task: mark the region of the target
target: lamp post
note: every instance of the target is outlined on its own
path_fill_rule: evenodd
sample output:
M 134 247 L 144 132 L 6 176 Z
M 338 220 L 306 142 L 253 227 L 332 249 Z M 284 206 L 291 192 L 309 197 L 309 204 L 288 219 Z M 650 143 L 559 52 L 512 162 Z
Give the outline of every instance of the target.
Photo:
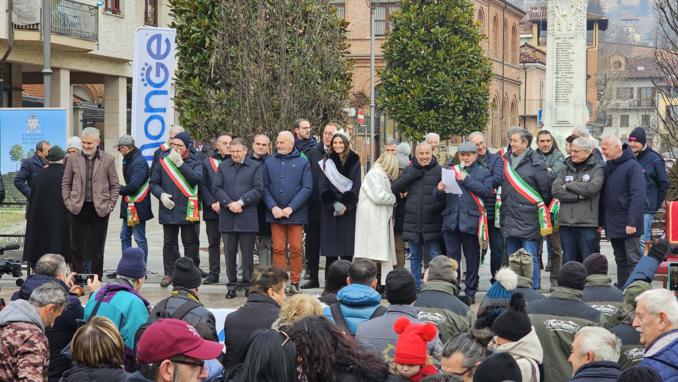
M 43 48 L 43 70 L 42 70 L 44 86 L 44 102 L 43 107 L 47 108 L 51 106 L 51 92 L 52 84 L 51 77 L 52 73 L 51 64 L 51 9 L 50 0 L 43 0 L 42 5 L 42 26 Z
M 374 9 L 375 0 L 370 0 L 369 7 L 370 5 L 370 167 L 375 162 L 375 143 L 374 141 L 375 137 L 375 114 L 376 110 L 375 93 L 375 32 L 376 27 Z

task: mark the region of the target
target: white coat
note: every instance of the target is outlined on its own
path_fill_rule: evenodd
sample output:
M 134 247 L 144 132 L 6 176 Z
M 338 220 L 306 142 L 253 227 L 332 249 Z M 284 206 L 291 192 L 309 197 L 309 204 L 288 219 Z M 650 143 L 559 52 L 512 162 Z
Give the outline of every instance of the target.
M 394 233 L 393 228 L 393 208 L 396 202 L 396 196 L 392 193 L 390 180 L 380 166 L 375 165 L 366 175 L 361 186 L 357 208 L 354 258 L 365 258 L 381 263 L 381 283 L 385 285 L 385 278 L 396 262 Z

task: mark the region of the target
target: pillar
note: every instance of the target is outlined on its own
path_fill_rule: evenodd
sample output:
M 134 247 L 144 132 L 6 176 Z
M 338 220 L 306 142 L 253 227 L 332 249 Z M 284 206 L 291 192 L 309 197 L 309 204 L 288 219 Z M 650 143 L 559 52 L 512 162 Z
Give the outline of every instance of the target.
M 66 109 L 66 116 L 67 136 L 73 135 L 72 121 L 73 113 L 73 105 L 70 82 L 70 70 L 61 68 L 53 68 L 52 80 L 51 99 L 52 104 L 49 106 L 55 108 L 62 108 Z
M 10 64 L 11 68 L 10 87 L 11 87 L 9 105 L 14 108 L 22 107 L 22 64 Z
M 116 155 L 117 153 L 115 147 L 120 136 L 127 134 L 127 79 L 124 77 L 110 76 L 106 76 L 104 84 L 104 120 L 103 143 L 106 152 Z

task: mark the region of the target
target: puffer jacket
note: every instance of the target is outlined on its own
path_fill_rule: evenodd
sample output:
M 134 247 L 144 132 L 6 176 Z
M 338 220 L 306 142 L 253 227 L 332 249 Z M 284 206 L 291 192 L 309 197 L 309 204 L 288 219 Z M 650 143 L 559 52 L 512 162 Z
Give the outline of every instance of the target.
M 112 368 L 108 367 L 102 368 L 93 368 L 82 365 L 77 365 L 77 364 L 65 372 L 60 382 L 76 382 L 80 381 L 99 382 L 125 382 L 127 379 L 127 373 L 121 368 Z
M 418 319 L 421 321 L 430 322 L 436 325 L 443 343 L 460 333 L 467 332 L 472 329 L 476 319 L 475 313 L 457 297 L 458 291 L 455 285 L 443 281 L 433 280 L 423 284 L 414 305 L 419 310 Z
M 664 160 L 660 154 L 648 147 L 638 154 L 637 159 L 642 167 L 645 176 L 647 189 L 646 189 L 648 204 L 645 213 L 655 213 L 664 201 L 667 195 L 669 187 L 669 180 Z
M 381 295 L 369 286 L 358 284 L 351 284 L 342 288 L 337 294 L 337 299 L 338 303 L 351 335 L 355 335 L 358 325 L 370 319 L 376 309 L 380 306 L 381 300 Z M 324 308 L 323 313 L 330 321 L 334 322 L 330 306 Z
M 256 293 L 250 293 L 245 304 L 234 312 L 227 315 L 224 324 L 226 352 L 226 358 L 225 367 L 230 367 L 236 364 L 245 350 L 249 339 L 252 334 L 259 329 L 269 329 L 279 315 L 280 307 L 277 302 L 267 295 Z
M 560 200 L 559 225 L 567 227 L 597 227 L 599 222 L 599 208 L 600 194 L 604 183 L 605 177 L 603 168 L 598 164 L 594 155 L 590 155 L 585 163 L 577 165 L 569 158 L 567 159 L 565 165 L 552 185 L 552 196 Z
M 605 180 L 601 200 L 601 207 L 604 212 L 600 217 L 605 228 L 605 233 L 610 239 L 623 238 L 634 236 L 642 236 L 644 228 L 643 221 L 643 214 L 647 207 L 646 184 L 641 165 L 636 161 L 630 148 L 627 148 L 619 158 L 608 161 L 605 170 Z M 631 226 L 636 228 L 635 234 L 627 236 L 625 226 Z
M 517 363 L 520 368 L 523 382 L 539 382 L 541 373 L 538 366 L 543 363 L 544 353 L 540 342 L 534 327 L 533 327 L 530 333 L 517 341 L 496 346 L 495 352 L 501 352 L 510 354 Z
M 287 154 L 277 153 L 268 157 L 263 163 L 264 191 L 263 199 L 266 204 L 266 222 L 280 224 L 308 224 L 308 200 L 312 196 L 313 184 L 311 169 L 308 159 L 296 148 L 291 152 Z M 274 219 L 271 210 L 276 206 L 282 209 L 289 207 L 293 209 L 292 215 L 288 218 Z
M 647 366 L 656 370 L 660 375 L 664 382 L 674 382 L 678 381 L 678 329 L 674 329 L 657 337 L 646 349 L 641 365 Z
M 536 241 L 541 240 L 540 228 L 537 205 L 531 203 L 517 191 L 505 177 L 502 187 L 501 224 L 501 229 L 503 237 L 515 237 L 523 239 Z M 523 158 L 514 169 L 522 179 L 532 187 L 541 197 L 547 206 L 551 199 L 551 180 L 549 176 L 544 158 L 529 148 Z M 510 164 L 510 153 L 505 153 L 505 160 Z

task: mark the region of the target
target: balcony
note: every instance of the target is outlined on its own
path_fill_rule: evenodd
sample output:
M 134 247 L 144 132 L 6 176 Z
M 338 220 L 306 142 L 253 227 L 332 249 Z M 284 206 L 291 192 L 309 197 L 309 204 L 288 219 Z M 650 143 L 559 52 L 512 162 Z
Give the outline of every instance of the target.
M 636 99 L 622 100 L 615 100 L 611 101 L 610 108 L 615 109 L 628 109 L 649 108 L 655 108 L 655 100 L 646 98 L 642 99 Z
M 51 22 L 51 43 L 57 47 L 62 46 L 87 51 L 96 49 L 96 45 L 98 40 L 98 12 L 97 7 L 69 0 L 50 0 Z M 14 24 L 15 34 L 15 40 L 32 41 L 42 41 L 41 34 L 42 29 L 40 22 L 34 24 L 22 25 Z
M 539 110 L 542 110 L 544 107 L 544 99 L 528 99 L 519 102 L 520 116 L 537 116 Z

